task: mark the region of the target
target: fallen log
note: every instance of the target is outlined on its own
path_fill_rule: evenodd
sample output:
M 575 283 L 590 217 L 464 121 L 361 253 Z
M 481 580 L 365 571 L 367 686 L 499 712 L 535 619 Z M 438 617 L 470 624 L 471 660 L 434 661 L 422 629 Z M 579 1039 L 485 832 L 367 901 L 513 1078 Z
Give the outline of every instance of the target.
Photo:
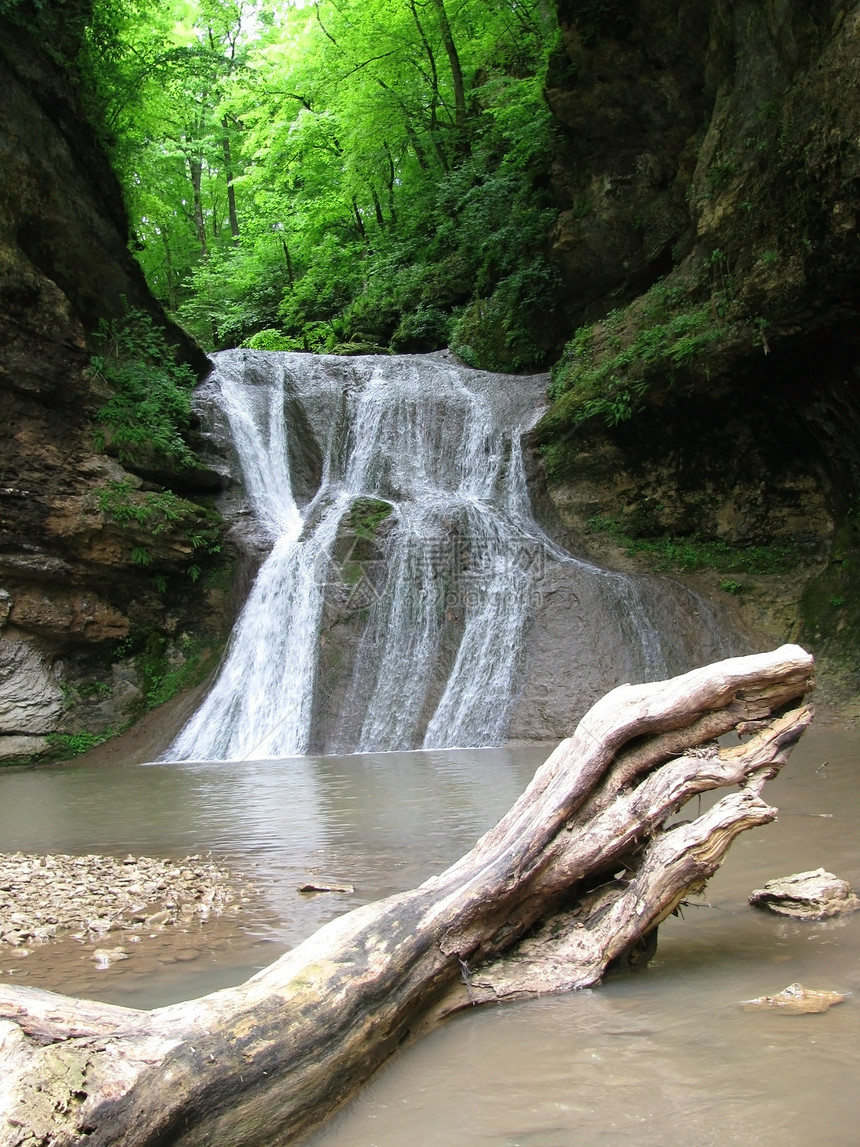
M 508 813 L 458 862 L 420 887 L 350 911 L 240 986 L 148 1012 L 77 1000 L 34 989 L 0 985 L 0 1144 L 6 1147 L 87 1143 L 92 1147 L 217 1143 L 253 1147 L 291 1142 L 334 1109 L 404 1040 L 455 1010 L 481 1003 L 595 985 L 611 963 L 647 950 L 657 925 L 716 870 L 735 835 L 773 819 L 777 812 L 760 798 L 763 784 L 779 770 L 813 715 L 802 699 L 811 686 L 812 658 L 796 645 L 770 653 L 731 659 L 662 682 L 616 688 L 590 710 L 573 735 L 558 746 Z M 690 797 L 726 785 L 735 789 L 692 822 L 672 823 Z M 730 747 L 714 740 L 733 730 L 741 734 Z

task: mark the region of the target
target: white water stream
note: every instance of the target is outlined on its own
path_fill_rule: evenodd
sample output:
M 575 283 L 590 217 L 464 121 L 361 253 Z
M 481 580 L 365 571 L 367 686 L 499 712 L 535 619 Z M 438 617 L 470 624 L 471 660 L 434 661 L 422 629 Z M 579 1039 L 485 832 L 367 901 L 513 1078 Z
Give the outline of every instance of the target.
M 236 625 L 219 677 L 199 710 L 164 755 L 165 760 L 210 760 L 301 755 L 313 747 L 326 602 L 343 599 L 350 572 L 349 600 L 363 603 L 361 637 L 356 639 L 349 686 L 342 689 L 332 742 L 341 750 L 377 751 L 499 744 L 504 741 L 522 670 L 524 639 L 537 592 L 536 579 L 548 562 L 573 564 L 597 596 L 610 601 L 639 677 L 657 677 L 666 671 L 659 632 L 650 621 L 635 581 L 577 561 L 554 546 L 532 517 L 519 438 L 541 409 L 547 379 L 490 375 L 460 367 L 442 355 L 345 359 L 234 350 L 219 355 L 206 392 L 226 424 L 250 508 L 271 549 Z M 351 514 L 365 512 L 368 504 L 378 512 L 372 544 L 383 560 L 351 560 L 341 552 L 355 532 Z M 317 474 L 307 474 L 310 441 L 317 461 Z M 295 490 L 307 492 L 303 506 Z

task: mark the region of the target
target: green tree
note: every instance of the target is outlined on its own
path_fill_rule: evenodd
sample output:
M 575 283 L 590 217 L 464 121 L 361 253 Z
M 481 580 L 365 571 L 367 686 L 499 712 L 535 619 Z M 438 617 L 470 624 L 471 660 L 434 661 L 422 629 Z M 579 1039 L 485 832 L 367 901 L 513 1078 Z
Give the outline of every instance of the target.
M 90 31 L 86 65 L 129 203 L 145 272 L 158 296 L 206 346 L 228 345 L 254 337 L 302 348 L 383 347 L 412 350 L 444 345 L 450 338 L 471 362 L 514 368 L 533 365 L 548 349 L 539 329 L 554 306 L 556 279 L 543 254 L 553 213 L 546 192 L 552 129 L 540 84 L 559 30 L 540 0 L 329 0 L 273 8 L 247 0 L 178 0 L 165 6 L 148 0 L 108 0 Z

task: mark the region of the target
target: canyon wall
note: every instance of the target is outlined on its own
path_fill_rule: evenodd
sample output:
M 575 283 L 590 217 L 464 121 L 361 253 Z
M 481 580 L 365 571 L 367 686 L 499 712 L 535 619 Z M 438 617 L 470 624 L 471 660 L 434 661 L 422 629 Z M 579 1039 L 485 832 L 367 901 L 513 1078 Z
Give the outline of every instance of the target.
M 540 499 L 547 521 L 578 551 L 619 566 L 640 567 L 688 543 L 689 565 L 718 546 L 738 552 L 740 572 L 697 569 L 689 578 L 714 595 L 729 593 L 752 629 L 781 640 L 791 634 L 817 651 L 849 691 L 857 689 L 860 622 L 858 495 L 860 491 L 860 243 L 857 238 L 860 203 L 860 5 L 827 0 L 803 4 L 738 0 L 624 0 L 611 4 L 558 0 L 564 47 L 552 61 L 546 93 L 562 131 L 553 177 L 561 214 L 553 239 L 554 256 L 563 270 L 568 323 L 580 332 L 561 360 L 555 404 L 536 433 L 536 474 L 550 479 Z M 768 550 L 782 559 L 769 564 L 751 560 Z
M 0 759 L 26 759 L 52 751 L 65 755 L 130 720 L 207 658 L 230 614 L 229 596 L 216 576 L 214 559 L 200 565 L 192 539 L 203 521 L 211 531 L 219 521 L 204 500 L 219 486 L 217 476 L 204 469 L 182 475 L 135 473 L 95 447 L 95 415 L 109 394 L 91 370 L 92 335 L 100 320 L 120 317 L 127 303 L 146 312 L 169 333 L 179 357 L 201 373 L 208 363 L 198 347 L 165 321 L 127 247 L 128 227 L 120 191 L 104 154 L 84 118 L 69 69 L 62 61 L 63 30 L 56 26 L 50 52 L 34 31 L 0 19 L 0 352 L 0 408 L 3 414 L 0 471 Z M 110 507 L 119 490 L 125 506 L 138 508 L 163 490 L 165 481 L 182 496 L 183 517 L 155 533 L 144 522 L 119 520 Z M 195 561 L 200 574 L 194 582 L 187 573 Z

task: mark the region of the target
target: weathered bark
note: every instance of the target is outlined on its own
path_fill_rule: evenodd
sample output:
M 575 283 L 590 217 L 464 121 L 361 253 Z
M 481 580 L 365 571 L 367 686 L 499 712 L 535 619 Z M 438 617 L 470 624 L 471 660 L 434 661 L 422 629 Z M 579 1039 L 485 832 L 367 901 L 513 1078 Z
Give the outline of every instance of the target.
M 800 700 L 811 685 L 812 658 L 795 645 L 771 653 L 725 661 L 664 682 L 616 688 L 591 709 L 574 733 L 556 749 L 506 816 L 457 863 L 415 889 L 346 913 L 241 986 L 147 1013 L 69 999 L 37 990 L 0 986 L 0 1142 L 6 1147 L 34 1144 L 146 1145 L 224 1143 L 237 1147 L 290 1142 L 342 1101 L 411 1033 L 470 1003 L 594 985 L 611 962 L 637 948 L 686 895 L 702 887 L 739 831 L 772 820 L 777 813 L 759 797 L 765 781 L 777 772 L 813 715 Z M 689 797 L 726 785 L 737 789 L 691 823 L 668 823 Z M 712 739 L 734 729 L 750 740 L 721 748 Z

